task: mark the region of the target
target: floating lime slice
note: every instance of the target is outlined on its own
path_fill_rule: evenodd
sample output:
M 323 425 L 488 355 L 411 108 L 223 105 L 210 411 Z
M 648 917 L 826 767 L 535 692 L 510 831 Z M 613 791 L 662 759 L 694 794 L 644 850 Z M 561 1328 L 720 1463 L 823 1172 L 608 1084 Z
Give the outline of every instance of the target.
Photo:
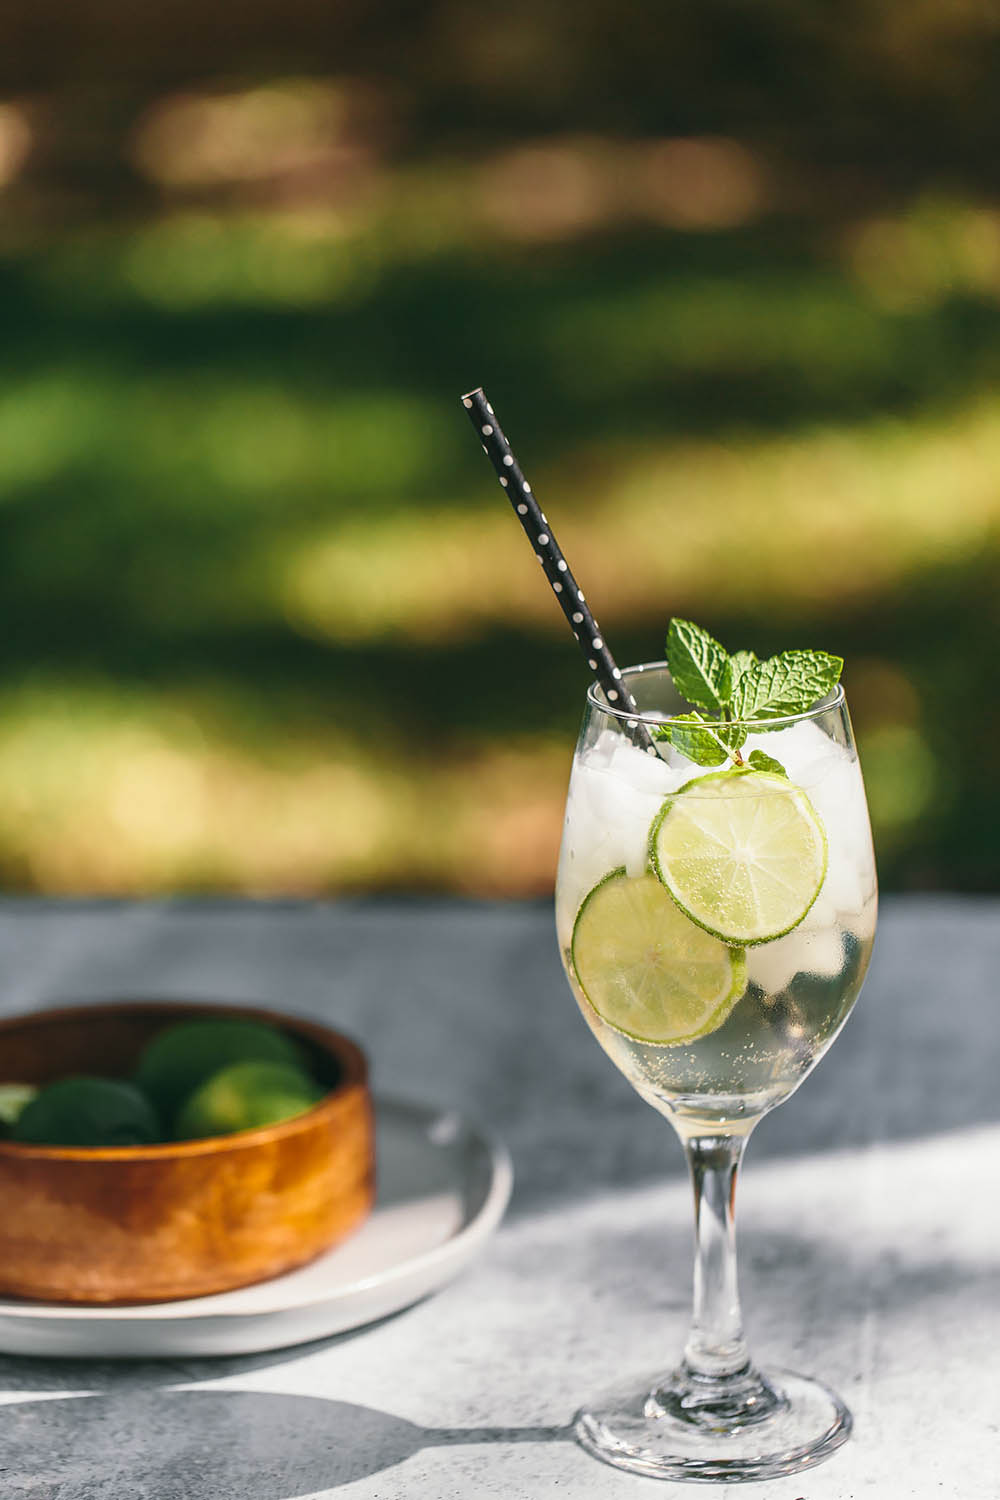
M 220 1071 L 207 1081 L 186 1101 L 175 1123 L 175 1133 L 179 1140 L 223 1135 L 279 1122 L 308 1110 L 323 1097 L 323 1090 L 299 1068 L 286 1063 L 249 1061 L 235 1064 Z
M 817 897 L 827 870 L 827 844 L 823 826 L 805 793 L 782 776 L 766 772 L 726 771 L 694 779 L 664 803 L 650 831 L 650 858 L 653 869 L 680 909 L 695 923 L 726 943 L 743 946 L 763 943 L 786 934 L 800 923 Z
M 611 873 L 590 892 L 581 905 L 572 936 L 572 963 L 580 986 L 595 1012 L 615 1029 L 639 1041 L 660 1045 L 689 1043 L 718 1029 L 746 988 L 744 957 L 687 920 L 654 874 L 629 877 L 622 868 Z

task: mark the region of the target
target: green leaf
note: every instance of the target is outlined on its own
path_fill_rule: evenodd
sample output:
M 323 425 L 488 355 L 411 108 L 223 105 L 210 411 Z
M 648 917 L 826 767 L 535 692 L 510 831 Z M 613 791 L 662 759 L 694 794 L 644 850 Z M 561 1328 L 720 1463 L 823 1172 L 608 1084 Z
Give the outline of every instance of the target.
M 717 713 L 730 698 L 733 680 L 728 652 L 707 632 L 692 622 L 673 618 L 669 625 L 666 648 L 668 666 L 675 685 L 684 698 L 698 707 Z
M 781 763 L 758 749 L 754 749 L 747 758 L 747 764 L 754 770 L 778 775 L 787 778 L 787 772 Z
M 735 686 L 730 706 L 734 719 L 753 722 L 805 712 L 837 684 L 843 665 L 842 658 L 817 651 L 792 650 L 755 664 L 745 671 Z
M 747 650 L 741 650 L 731 654 L 732 687 L 734 691 L 741 677 L 752 667 L 758 664 L 758 657 L 754 652 Z
M 722 765 L 728 758 L 728 750 L 720 740 L 718 731 L 725 726 L 710 725 L 696 712 L 678 716 L 669 723 L 658 726 L 654 731 L 655 738 L 669 742 L 685 757 L 698 765 L 709 766 Z

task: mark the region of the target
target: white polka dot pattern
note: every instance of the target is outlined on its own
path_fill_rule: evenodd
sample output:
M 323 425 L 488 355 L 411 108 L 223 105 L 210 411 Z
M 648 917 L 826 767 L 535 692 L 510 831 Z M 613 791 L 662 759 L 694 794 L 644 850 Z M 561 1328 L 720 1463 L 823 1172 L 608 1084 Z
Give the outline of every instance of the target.
M 486 441 L 482 444 L 517 515 L 576 638 L 584 649 L 589 668 L 595 675 L 609 705 L 622 704 L 628 712 L 637 713 L 637 706 L 622 682 L 622 675 L 611 654 L 559 547 L 549 525 L 519 467 L 492 408 L 480 388 L 463 396 L 462 401 L 477 431 Z M 628 732 L 635 743 L 654 754 L 659 753 L 640 719 L 628 720 Z

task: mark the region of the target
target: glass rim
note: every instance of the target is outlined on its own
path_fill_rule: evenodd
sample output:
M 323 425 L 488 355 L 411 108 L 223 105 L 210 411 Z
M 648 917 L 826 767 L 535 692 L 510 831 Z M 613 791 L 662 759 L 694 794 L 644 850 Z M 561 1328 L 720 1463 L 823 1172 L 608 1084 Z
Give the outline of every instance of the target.
M 759 720 L 726 720 L 730 726 L 746 729 L 748 733 L 772 732 L 776 729 L 815 719 L 844 705 L 846 701 L 843 685 L 839 681 L 831 691 L 807 709 L 798 713 Z M 593 680 L 587 688 L 587 702 L 600 712 L 630 725 L 641 724 L 655 727 L 677 723 L 687 723 L 677 714 L 671 716 L 640 710 L 631 710 L 609 702 L 600 683 Z M 631 676 L 639 676 L 659 671 L 670 677 L 668 662 L 660 660 L 630 666 L 620 669 L 623 684 Z

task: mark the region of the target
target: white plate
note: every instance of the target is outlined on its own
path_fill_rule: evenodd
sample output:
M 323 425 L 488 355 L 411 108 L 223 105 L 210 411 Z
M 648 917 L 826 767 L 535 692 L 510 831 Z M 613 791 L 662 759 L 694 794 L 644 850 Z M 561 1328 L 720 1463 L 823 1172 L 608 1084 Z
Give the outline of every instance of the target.
M 242 1354 L 286 1346 L 352 1329 L 405 1307 L 448 1281 L 473 1257 L 500 1222 L 513 1185 L 510 1158 L 504 1146 L 456 1114 L 393 1100 L 376 1101 L 377 1200 L 372 1214 L 359 1233 L 308 1266 L 269 1281 L 225 1293 L 167 1303 L 85 1308 L 25 1301 L 0 1301 L 0 1352 L 52 1357 L 161 1357 Z

